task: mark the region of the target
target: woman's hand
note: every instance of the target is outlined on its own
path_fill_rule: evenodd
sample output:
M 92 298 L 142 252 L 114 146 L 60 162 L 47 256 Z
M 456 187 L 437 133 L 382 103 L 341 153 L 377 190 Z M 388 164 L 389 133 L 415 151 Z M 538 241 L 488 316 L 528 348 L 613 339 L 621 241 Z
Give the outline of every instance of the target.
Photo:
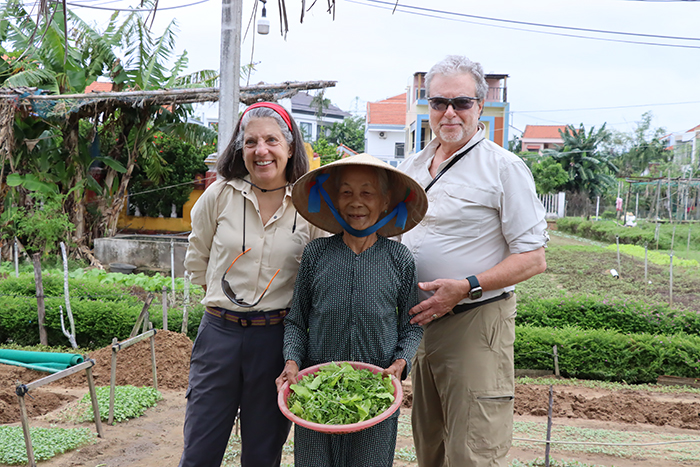
M 406 361 L 403 359 L 397 359 L 387 368 L 381 373 L 384 375 L 392 375 L 401 381 L 401 377 L 404 369 L 406 365 Z
M 292 360 L 287 360 L 285 367 L 279 377 L 275 381 L 278 393 L 285 382 L 289 382 L 290 385 L 297 383 L 297 377 L 299 370 L 298 366 L 296 362 Z

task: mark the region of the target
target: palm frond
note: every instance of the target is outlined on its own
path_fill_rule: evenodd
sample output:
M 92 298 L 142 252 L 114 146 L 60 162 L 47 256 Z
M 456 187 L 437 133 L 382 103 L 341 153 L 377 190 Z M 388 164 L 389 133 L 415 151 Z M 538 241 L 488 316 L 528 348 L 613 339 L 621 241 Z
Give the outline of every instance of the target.
M 55 93 L 59 92 L 58 84 L 54 73 L 48 70 L 42 69 L 28 69 L 30 70 L 21 71 L 7 78 L 1 86 L 7 88 L 22 87 L 37 87 Z
M 201 70 L 196 72 L 181 76 L 177 76 L 174 81 L 173 87 L 180 88 L 214 87 L 218 86 L 219 82 L 219 73 L 215 70 Z

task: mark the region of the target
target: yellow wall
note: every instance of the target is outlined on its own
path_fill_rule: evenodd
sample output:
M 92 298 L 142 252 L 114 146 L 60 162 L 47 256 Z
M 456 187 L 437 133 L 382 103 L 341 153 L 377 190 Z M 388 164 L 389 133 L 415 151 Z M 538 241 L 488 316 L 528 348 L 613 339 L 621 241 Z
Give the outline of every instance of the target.
M 183 217 L 179 218 L 157 217 L 158 218 L 146 217 L 139 217 L 126 215 L 126 201 L 118 220 L 117 229 L 142 230 L 165 232 L 186 232 L 191 230 L 191 210 L 195 203 L 205 190 L 194 189 L 191 194 L 189 199 L 183 206 Z
M 313 170 L 320 167 L 321 161 L 320 157 L 314 157 L 314 152 L 312 147 L 310 143 L 306 142 L 305 141 L 304 146 L 308 157 L 309 163 L 309 170 Z
M 191 210 L 195 203 L 205 190 L 194 189 L 191 194 L 189 199 L 183 206 L 183 217 L 179 218 L 159 217 L 155 218 L 149 217 L 139 217 L 126 215 L 127 210 L 126 205 L 126 201 L 119 217 L 117 227 L 118 229 L 141 230 L 164 232 L 186 232 L 191 230 Z M 305 148 L 309 161 L 310 171 L 320 167 L 321 163 L 320 157 L 314 157 L 314 151 L 310 143 L 304 143 Z

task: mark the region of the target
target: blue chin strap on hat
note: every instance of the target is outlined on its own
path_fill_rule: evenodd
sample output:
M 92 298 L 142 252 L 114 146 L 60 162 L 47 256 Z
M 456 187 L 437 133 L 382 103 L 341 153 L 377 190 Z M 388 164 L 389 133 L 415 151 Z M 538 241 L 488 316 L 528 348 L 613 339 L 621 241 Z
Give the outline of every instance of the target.
M 321 205 L 321 196 L 324 199 L 334 217 L 345 231 L 356 237 L 365 237 L 374 233 L 390 222 L 389 221 L 395 217 L 395 226 L 402 230 L 405 227 L 407 215 L 406 201 L 410 200 L 411 194 L 410 189 L 405 199 L 398 204 L 391 212 L 372 226 L 362 230 L 357 230 L 351 227 L 340 215 L 334 206 L 330 197 L 323 187 L 323 183 L 329 178 L 330 174 L 320 174 L 315 178 L 310 190 L 308 204 L 308 211 L 311 213 L 319 213 Z

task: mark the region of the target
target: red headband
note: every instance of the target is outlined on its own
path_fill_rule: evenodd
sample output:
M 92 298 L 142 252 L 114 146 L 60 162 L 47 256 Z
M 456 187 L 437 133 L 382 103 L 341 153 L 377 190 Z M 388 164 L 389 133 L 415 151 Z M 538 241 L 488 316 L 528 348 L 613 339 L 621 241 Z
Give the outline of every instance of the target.
M 239 125 L 242 120 L 244 115 L 251 109 L 263 107 L 272 109 L 273 110 L 280 115 L 280 117 L 284 120 L 292 134 L 294 133 L 293 131 L 290 117 L 286 109 L 278 104 L 270 102 L 258 102 L 253 104 L 246 109 L 241 116 L 241 120 L 239 120 Z

